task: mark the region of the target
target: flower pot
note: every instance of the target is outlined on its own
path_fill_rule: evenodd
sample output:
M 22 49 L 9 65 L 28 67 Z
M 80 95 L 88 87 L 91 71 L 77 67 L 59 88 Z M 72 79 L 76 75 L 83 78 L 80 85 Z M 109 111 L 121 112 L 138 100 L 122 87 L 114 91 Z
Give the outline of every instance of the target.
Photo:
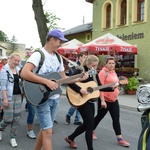
M 137 90 L 127 90 L 127 92 L 126 90 L 127 94 L 131 95 L 135 95 Z

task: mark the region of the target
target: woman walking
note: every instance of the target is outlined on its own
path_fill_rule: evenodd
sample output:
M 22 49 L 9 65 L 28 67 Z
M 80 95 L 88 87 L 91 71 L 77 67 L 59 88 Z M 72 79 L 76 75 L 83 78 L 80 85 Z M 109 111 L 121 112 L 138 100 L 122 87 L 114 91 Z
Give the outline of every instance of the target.
M 20 57 L 18 54 L 14 53 L 9 57 L 9 62 L 3 68 L 1 72 L 1 86 L 2 90 L 1 97 L 3 101 L 3 108 L 4 114 L 3 119 L 0 123 L 0 140 L 2 140 L 2 131 L 10 124 L 11 124 L 10 139 L 10 143 L 12 147 L 17 147 L 16 136 L 16 132 L 18 128 L 18 125 L 21 114 L 21 108 L 22 104 L 21 99 L 21 89 L 19 83 L 20 81 L 19 76 L 19 72 L 20 68 L 18 66 L 20 62 Z

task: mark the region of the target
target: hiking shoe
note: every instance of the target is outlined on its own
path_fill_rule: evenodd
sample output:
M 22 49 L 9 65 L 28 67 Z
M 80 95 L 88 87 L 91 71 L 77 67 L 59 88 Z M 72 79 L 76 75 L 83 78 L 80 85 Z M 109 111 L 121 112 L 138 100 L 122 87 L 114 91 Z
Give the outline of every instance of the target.
M 82 125 L 82 122 L 78 121 L 80 122 L 74 122 L 75 125 Z
M 65 140 L 70 146 L 70 148 L 77 149 L 77 146 L 73 140 L 72 142 L 69 138 L 68 140 L 68 137 L 66 137 Z
M 0 142 L 2 139 L 2 131 L 0 131 Z
M 97 140 L 97 138 L 95 132 L 93 130 L 92 136 L 93 140 Z
M 71 116 L 66 115 L 66 124 L 70 124 L 70 119 L 71 121 L 70 117 Z
M 27 136 L 32 139 L 35 139 L 36 138 L 35 134 L 33 130 L 31 130 L 27 132 Z
M 122 138 L 121 139 L 117 141 L 117 144 L 121 146 L 128 147 L 130 146 L 130 143 L 129 143 Z
M 15 138 L 11 138 L 10 141 L 11 146 L 13 147 L 17 147 L 18 145 Z

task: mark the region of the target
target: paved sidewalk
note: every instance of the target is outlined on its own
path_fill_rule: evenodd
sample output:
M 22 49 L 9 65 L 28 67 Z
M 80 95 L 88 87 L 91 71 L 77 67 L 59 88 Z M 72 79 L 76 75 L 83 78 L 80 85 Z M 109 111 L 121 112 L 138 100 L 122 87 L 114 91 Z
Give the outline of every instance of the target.
M 138 102 L 136 96 L 137 95 L 132 95 L 122 94 L 124 95 L 119 95 L 119 100 L 118 98 L 121 109 L 122 108 L 123 108 L 132 110 L 137 111 Z M 65 95 L 66 95 L 66 86 L 64 85 L 61 86 L 62 90 L 62 94 Z

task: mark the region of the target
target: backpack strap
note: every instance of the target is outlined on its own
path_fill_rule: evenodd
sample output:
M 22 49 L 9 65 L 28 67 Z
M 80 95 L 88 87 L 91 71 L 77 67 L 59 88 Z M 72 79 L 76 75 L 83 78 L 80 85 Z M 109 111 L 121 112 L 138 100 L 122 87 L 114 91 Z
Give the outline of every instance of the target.
M 45 56 L 42 50 L 39 49 L 34 52 L 39 52 L 41 55 L 41 59 L 39 63 L 38 69 L 37 69 L 36 73 L 38 73 L 42 66 L 44 62 L 45 58 Z M 57 57 L 59 62 L 61 63 L 61 59 L 59 54 L 55 52 L 55 53 Z
M 57 57 L 59 62 L 61 63 L 61 59 L 59 54 L 55 52 L 55 53 Z
M 107 79 L 108 75 L 108 71 L 104 70 L 105 74 L 105 81 Z M 116 77 L 117 75 L 115 71 L 114 74 L 116 74 Z
M 105 81 L 108 76 L 108 71 L 104 70 L 105 74 Z
M 42 50 L 38 49 L 40 50 L 36 50 L 35 52 L 39 52 L 41 55 L 41 57 L 38 68 L 36 72 L 37 73 L 38 73 L 42 66 L 44 62 L 45 58 L 45 56 Z

